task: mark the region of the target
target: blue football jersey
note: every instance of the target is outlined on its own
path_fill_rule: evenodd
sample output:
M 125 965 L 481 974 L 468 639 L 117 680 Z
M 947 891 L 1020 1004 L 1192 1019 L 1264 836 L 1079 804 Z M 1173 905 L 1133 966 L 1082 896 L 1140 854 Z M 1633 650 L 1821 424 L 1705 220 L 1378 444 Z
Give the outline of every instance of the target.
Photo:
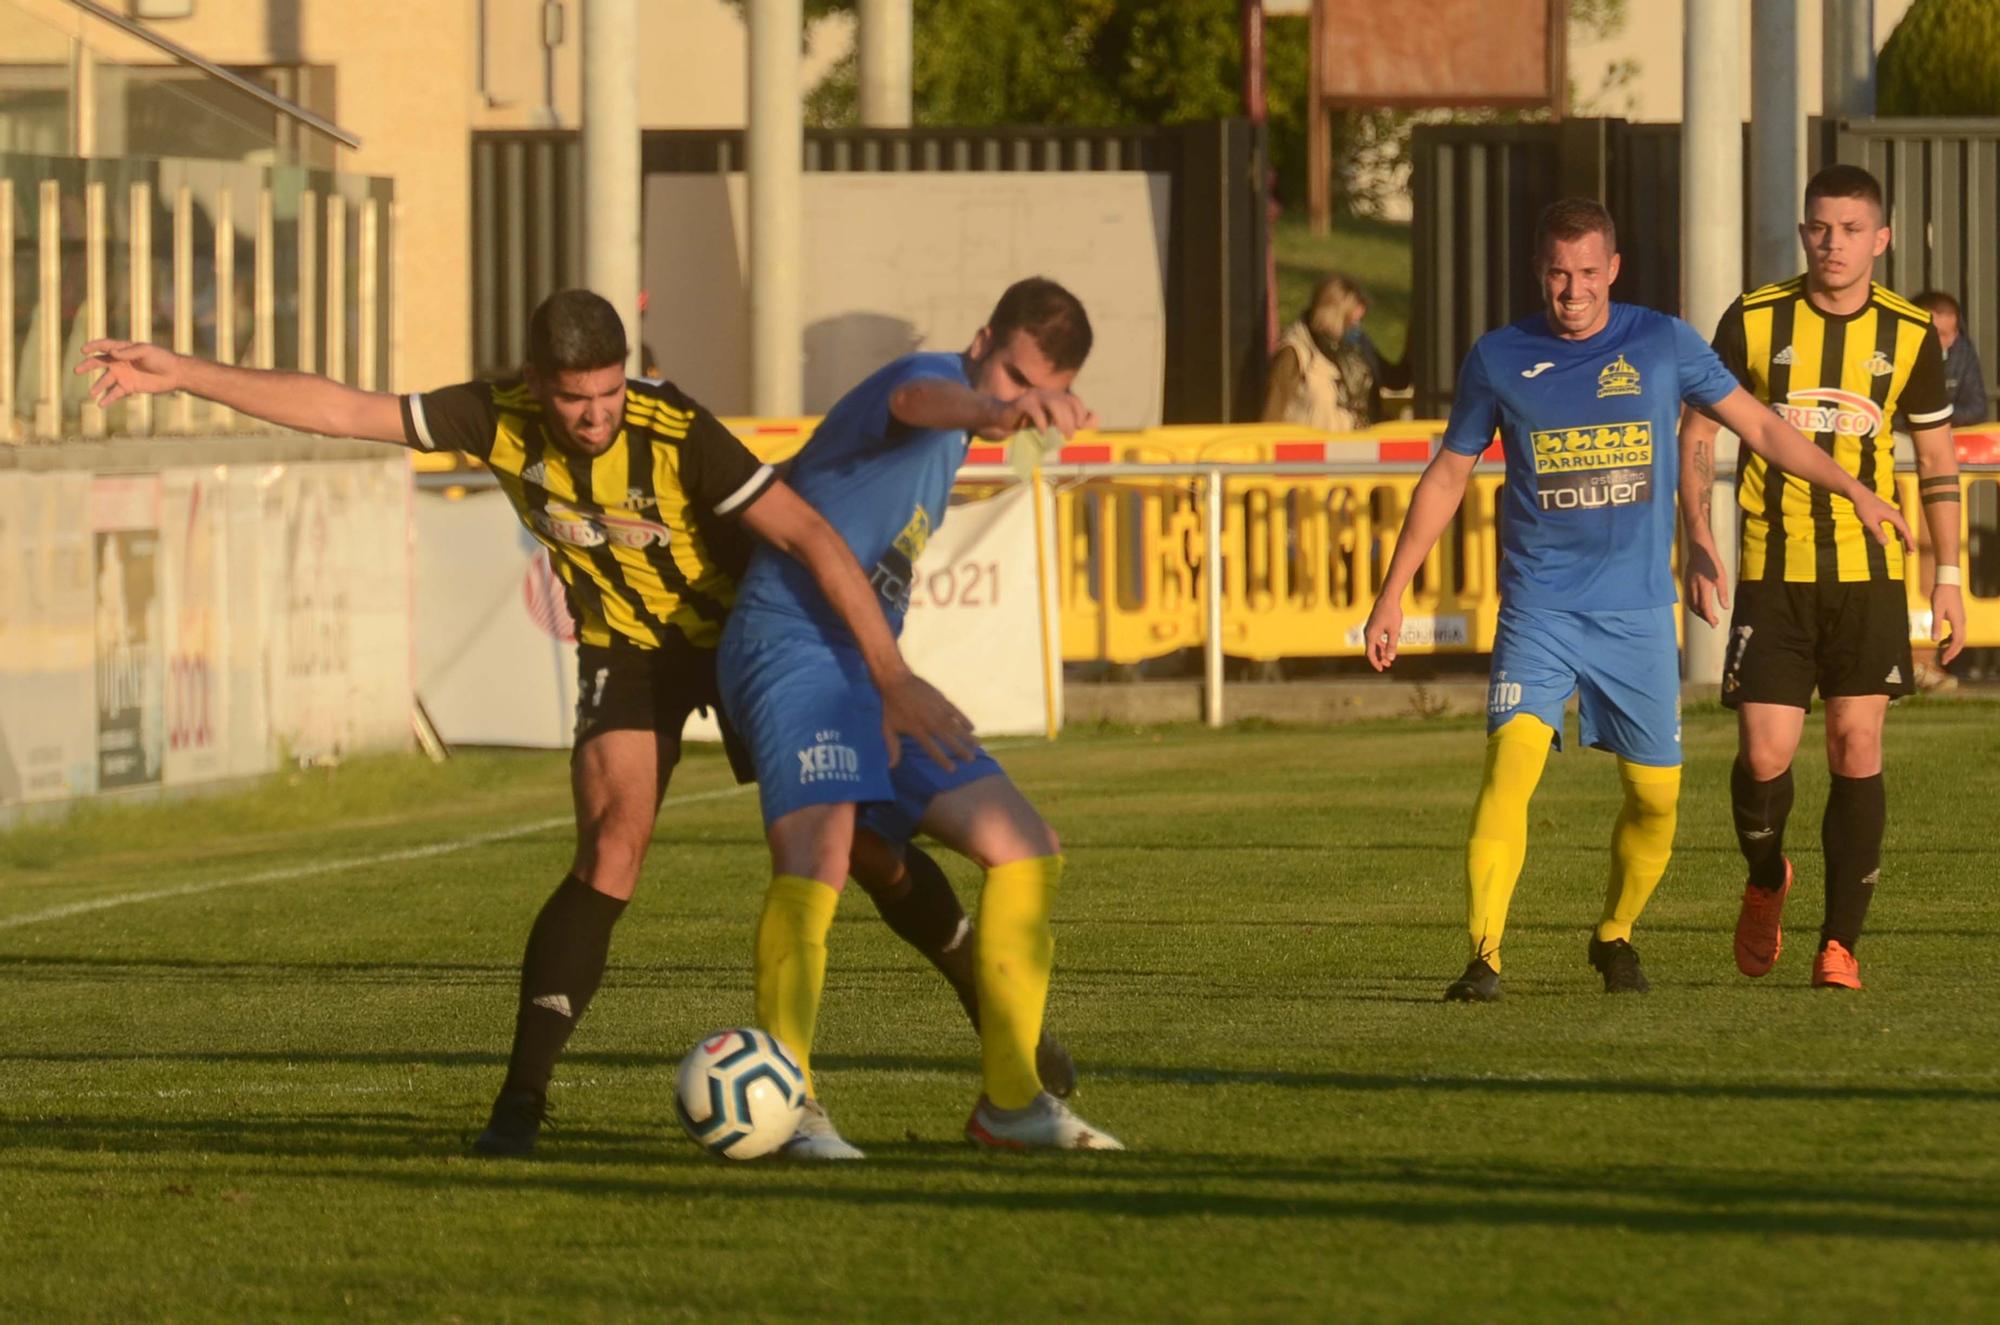
M 1677 425 L 1681 403 L 1711 407 L 1739 385 L 1701 335 L 1681 319 L 1636 306 L 1612 303 L 1606 327 L 1583 341 L 1560 338 L 1540 313 L 1483 335 L 1466 356 L 1443 445 L 1461 454 L 1479 455 L 1499 431 L 1506 467 L 1501 536 L 1500 590 L 1504 601 L 1517 607 L 1587 611 L 1627 610 L 1670 604 L 1677 600 L 1670 559 L 1674 539 L 1679 468 Z
M 839 532 L 879 593 L 883 611 L 893 631 L 900 632 L 909 601 L 914 565 L 944 518 L 951 488 L 970 444 L 967 431 L 913 429 L 892 418 L 889 397 L 900 385 L 925 378 L 969 385 L 961 355 L 953 353 L 917 353 L 897 359 L 862 382 L 834 405 L 785 474 L 785 480 Z M 804 625 L 826 638 L 843 639 L 849 635 L 803 564 L 773 549 L 761 546 L 754 552 L 735 601 L 733 616 L 754 618 L 758 633 Z

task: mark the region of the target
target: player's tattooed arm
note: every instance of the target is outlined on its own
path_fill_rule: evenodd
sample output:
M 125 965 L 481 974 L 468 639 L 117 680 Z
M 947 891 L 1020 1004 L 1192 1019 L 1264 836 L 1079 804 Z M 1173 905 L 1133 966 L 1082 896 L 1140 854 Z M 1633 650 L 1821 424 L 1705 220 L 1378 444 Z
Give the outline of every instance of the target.
M 1881 542 L 1887 544 L 1891 528 L 1907 549 L 1915 546 L 1914 537 L 1901 511 L 1886 501 L 1742 387 L 1703 412 L 1736 433 L 1743 443 L 1774 467 L 1853 502 L 1858 520 Z
M 1918 492 L 1935 569 L 1932 590 L 1932 641 L 1940 646 L 1939 663 L 1948 664 L 1962 650 L 1966 627 L 1960 563 L 1960 531 L 1962 500 L 1956 445 L 1949 424 L 1912 430 L 1911 435 L 1919 475 Z
M 1712 530 L 1712 498 L 1714 483 L 1714 451 L 1719 429 L 1716 423 L 1691 409 L 1684 410 L 1679 430 L 1681 459 L 1680 505 L 1687 550 L 1684 569 L 1684 602 L 1710 626 L 1720 626 L 1720 612 L 1730 607 L 1728 579 Z
M 895 419 L 906 426 L 922 429 L 963 429 L 990 440 L 1002 440 L 1023 429 L 1055 430 L 1067 439 L 1079 430 L 1097 426 L 1097 417 L 1082 400 L 1069 392 L 1030 388 L 1009 399 L 984 395 L 960 383 L 940 378 L 908 381 L 892 391 L 888 408 Z
M 85 343 L 76 374 L 99 373 L 88 389 L 100 408 L 132 396 L 184 391 L 278 426 L 335 436 L 401 444 L 405 441 L 400 402 L 396 394 L 359 390 L 315 374 L 224 365 L 143 342 L 104 339 Z

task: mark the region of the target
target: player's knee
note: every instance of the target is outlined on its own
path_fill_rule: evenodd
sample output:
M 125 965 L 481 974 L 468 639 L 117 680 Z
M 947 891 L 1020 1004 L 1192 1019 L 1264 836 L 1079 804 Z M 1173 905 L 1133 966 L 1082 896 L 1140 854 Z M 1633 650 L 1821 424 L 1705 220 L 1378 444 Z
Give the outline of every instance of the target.
M 1835 775 L 1845 777 L 1870 777 L 1880 772 L 1882 765 L 1882 749 L 1879 732 L 1865 731 L 1830 731 L 1827 740 L 1827 754 L 1829 770 Z
M 907 872 L 903 855 L 888 843 L 868 832 L 857 832 L 850 853 L 849 874 L 869 895 L 899 894 Z
M 1624 789 L 1627 813 L 1634 818 L 1663 826 L 1673 823 L 1676 818 L 1682 771 L 1677 767 L 1665 768 L 1621 762 L 1621 779 Z

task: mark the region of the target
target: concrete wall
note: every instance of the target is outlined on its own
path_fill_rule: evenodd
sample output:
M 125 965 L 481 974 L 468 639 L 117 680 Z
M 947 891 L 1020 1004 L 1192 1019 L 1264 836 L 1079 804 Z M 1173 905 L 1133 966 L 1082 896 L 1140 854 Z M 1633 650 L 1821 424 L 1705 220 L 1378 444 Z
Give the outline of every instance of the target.
M 269 772 L 285 757 L 311 761 L 407 744 L 411 710 L 411 487 L 406 457 L 383 447 L 286 439 L 236 439 L 174 444 L 115 443 L 0 449 L 0 821 L 23 805 L 66 801 L 107 792 L 153 792 Z
M 890 358 L 915 350 L 963 350 L 1008 283 L 1042 274 L 1066 284 L 1084 301 L 1097 343 L 1075 386 L 1110 428 L 1142 428 L 1161 422 L 1169 182 L 1166 177 L 1130 172 L 1024 175 L 811 173 L 804 178 L 803 408 L 818 414 Z M 748 413 L 746 212 L 743 176 L 658 175 L 648 178 L 645 286 L 651 295 L 643 339 L 671 377 L 719 413 Z

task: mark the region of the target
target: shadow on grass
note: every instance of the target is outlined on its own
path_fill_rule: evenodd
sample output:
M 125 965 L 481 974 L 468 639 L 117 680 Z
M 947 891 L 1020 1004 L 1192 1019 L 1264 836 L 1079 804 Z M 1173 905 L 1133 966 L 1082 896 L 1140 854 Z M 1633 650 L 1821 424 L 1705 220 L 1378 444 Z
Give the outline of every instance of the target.
M 518 1197 L 548 1194 L 631 1200 L 745 1199 L 765 1206 L 792 1204 L 803 1214 L 821 1209 L 1033 1213 L 1146 1218 L 1377 1220 L 1413 1226 L 1600 1228 L 1662 1234 L 1803 1235 L 1950 1242 L 1987 1242 L 2000 1235 L 2000 1202 L 1986 1189 L 1942 1191 L 1921 1181 L 1843 1176 L 1838 1181 L 1786 1170 L 1725 1174 L 1684 1166 L 1498 1162 L 1454 1163 L 1419 1157 L 1336 1158 L 1159 1151 L 1107 1156 L 979 1155 L 958 1144 L 865 1141 L 871 1158 L 859 1166 L 725 1165 L 666 1135 L 582 1128 L 559 1130 L 530 1160 L 486 1161 L 463 1157 L 463 1141 L 404 1114 L 359 1116 L 310 1114 L 280 1120 L 0 1119 L 0 1139 L 16 1172 L 81 1178 L 83 1171 L 33 1153 L 228 1156 L 308 1162 L 223 1173 L 204 1165 L 197 1181 L 238 1186 L 265 1178 L 347 1182 L 428 1192 L 485 1190 Z M 92 1182 L 124 1183 L 145 1170 L 90 1169 Z

